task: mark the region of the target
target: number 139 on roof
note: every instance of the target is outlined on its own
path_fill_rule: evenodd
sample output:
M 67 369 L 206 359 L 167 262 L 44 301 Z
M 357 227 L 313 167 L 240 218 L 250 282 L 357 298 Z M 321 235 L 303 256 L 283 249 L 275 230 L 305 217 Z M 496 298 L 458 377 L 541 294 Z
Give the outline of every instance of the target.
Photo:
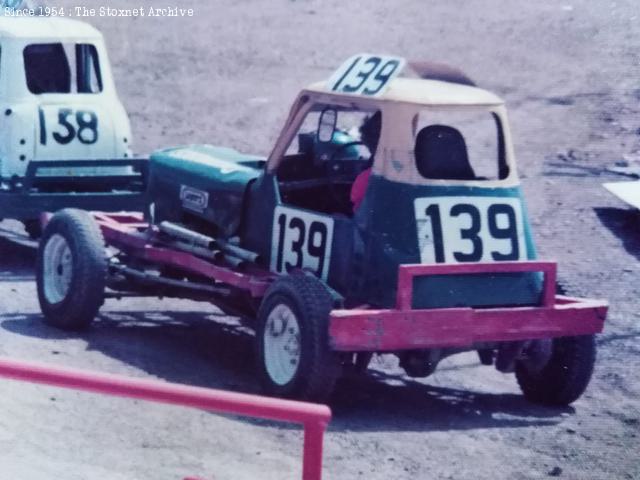
M 377 96 L 383 94 L 392 79 L 396 77 L 403 69 L 406 63 L 405 59 L 399 57 L 364 54 L 359 54 L 350 58 L 339 67 L 330 78 L 327 85 L 330 90 L 355 95 Z

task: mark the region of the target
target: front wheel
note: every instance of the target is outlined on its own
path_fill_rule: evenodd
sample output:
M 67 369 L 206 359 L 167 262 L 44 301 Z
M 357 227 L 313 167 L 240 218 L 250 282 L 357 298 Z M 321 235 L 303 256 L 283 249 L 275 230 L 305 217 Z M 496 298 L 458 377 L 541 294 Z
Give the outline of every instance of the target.
M 596 355 L 595 335 L 584 335 L 586 336 L 562 337 L 538 342 L 550 342 L 550 355 L 547 362 L 541 366 L 525 361 L 517 361 L 515 372 L 518 383 L 525 397 L 536 403 L 559 406 L 566 406 L 578 399 L 586 389 L 592 376 Z M 536 350 L 536 341 L 529 347 Z
M 46 322 L 58 328 L 69 330 L 85 328 L 92 322 L 104 300 L 104 293 L 106 284 L 107 266 L 103 236 L 97 224 L 89 213 L 75 209 L 64 209 L 54 215 L 46 226 L 40 241 L 37 260 L 37 290 L 40 306 Z
M 273 283 L 267 292 L 258 312 L 258 323 L 256 331 L 256 352 L 258 372 L 262 386 L 267 393 L 272 395 L 313 401 L 325 401 L 332 391 L 339 372 L 338 356 L 329 348 L 328 335 L 328 320 L 332 305 L 332 298 L 323 283 L 318 278 L 302 275 L 293 275 L 280 278 Z

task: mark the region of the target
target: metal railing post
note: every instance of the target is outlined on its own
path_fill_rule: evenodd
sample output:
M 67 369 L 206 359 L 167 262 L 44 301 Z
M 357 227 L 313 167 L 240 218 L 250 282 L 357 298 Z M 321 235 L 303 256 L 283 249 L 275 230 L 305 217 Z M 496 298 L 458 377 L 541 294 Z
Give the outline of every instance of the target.
M 303 457 L 303 480 L 321 480 L 322 474 L 323 448 L 323 439 L 327 424 L 325 421 L 314 421 L 305 423 L 304 430 Z
M 43 384 L 113 396 L 133 398 L 160 403 L 177 405 L 213 411 L 300 424 L 304 425 L 303 466 L 303 480 L 321 480 L 322 472 L 322 455 L 324 431 L 331 418 L 331 411 L 328 406 L 260 396 L 171 383 L 153 380 L 139 379 L 116 375 L 91 372 L 0 358 L 0 377 L 33 383 Z

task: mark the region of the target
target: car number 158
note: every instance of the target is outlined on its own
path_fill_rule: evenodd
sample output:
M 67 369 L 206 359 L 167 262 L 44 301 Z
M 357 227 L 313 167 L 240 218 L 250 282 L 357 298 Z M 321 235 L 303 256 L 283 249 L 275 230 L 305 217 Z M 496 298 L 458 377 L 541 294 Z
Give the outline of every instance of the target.
M 293 269 L 307 269 L 326 281 L 328 275 L 330 262 L 334 223 L 332 218 L 282 206 L 278 206 L 275 210 L 272 237 L 271 270 L 278 273 L 286 273 Z
M 430 197 L 416 199 L 414 205 L 422 263 L 447 263 L 493 261 L 514 261 L 527 258 L 521 203 L 519 198 L 493 197 Z
M 51 141 L 60 145 L 66 145 L 76 140 L 82 144 L 89 145 L 95 144 L 98 140 L 99 133 L 98 128 L 98 117 L 95 112 L 88 110 L 75 110 L 71 108 L 41 107 L 39 111 L 40 135 L 40 145 L 46 145 Z

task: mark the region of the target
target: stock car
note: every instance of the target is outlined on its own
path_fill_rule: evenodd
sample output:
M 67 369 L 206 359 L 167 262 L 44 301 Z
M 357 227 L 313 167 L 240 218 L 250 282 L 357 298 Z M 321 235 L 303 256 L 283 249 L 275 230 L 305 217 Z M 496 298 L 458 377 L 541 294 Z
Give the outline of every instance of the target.
M 87 23 L 60 17 L 34 16 L 16 17 L 0 15 L 0 218 L 11 218 L 23 221 L 28 232 L 35 236 L 39 234 L 41 213 L 67 207 L 113 211 L 142 209 L 146 162 L 141 159 L 133 159 L 131 150 L 132 136 L 128 116 L 117 94 L 103 37 L 100 32 Z
M 60 211 L 49 220 L 40 245 L 37 274 L 38 294 L 45 321 L 62 329 L 88 328 L 106 298 L 129 296 L 171 296 L 212 302 L 226 312 L 241 317 L 255 329 L 256 373 L 267 394 L 319 401 L 329 398 L 337 379 L 347 372 L 365 371 L 373 353 L 395 354 L 409 377 L 427 377 L 443 358 L 463 351 L 477 351 L 481 363 L 514 373 L 525 397 L 536 402 L 565 405 L 577 400 L 589 383 L 596 355 L 594 335 L 602 330 L 608 308 L 606 301 L 556 296 L 556 263 L 538 260 L 520 184 L 504 102 L 494 94 L 476 86 L 464 73 L 452 68 L 383 55 L 360 54 L 348 59 L 330 78 L 300 91 L 269 158 L 243 154 L 232 149 L 209 145 L 178 146 L 157 151 L 151 156 L 145 220 L 137 215 L 90 214 L 74 209 Z

